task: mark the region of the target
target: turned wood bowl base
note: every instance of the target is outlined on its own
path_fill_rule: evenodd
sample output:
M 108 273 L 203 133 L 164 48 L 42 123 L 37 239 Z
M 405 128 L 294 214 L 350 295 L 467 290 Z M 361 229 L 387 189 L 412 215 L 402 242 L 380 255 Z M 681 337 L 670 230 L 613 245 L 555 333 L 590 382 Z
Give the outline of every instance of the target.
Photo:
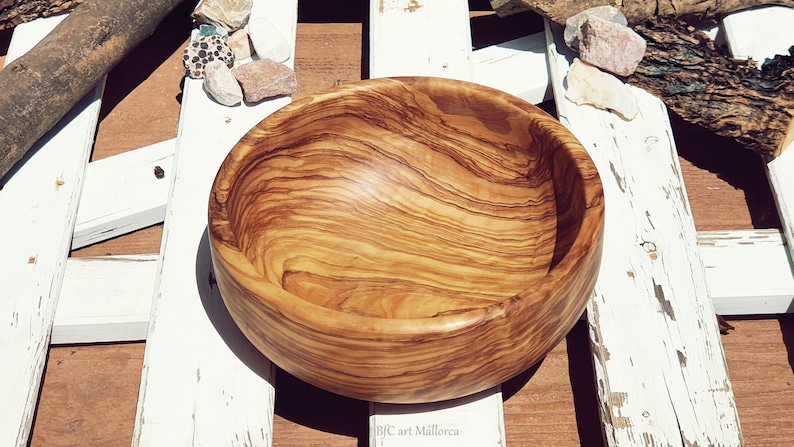
M 538 361 L 566 335 L 582 313 L 595 282 L 600 262 L 604 213 L 603 193 L 598 173 L 584 148 L 560 123 L 536 107 L 500 91 L 461 81 L 419 77 L 376 79 L 347 84 L 303 98 L 279 110 L 249 131 L 232 150 L 217 173 L 208 205 L 212 257 L 218 285 L 231 315 L 251 342 L 277 365 L 300 379 L 331 392 L 375 402 L 414 403 L 452 399 L 490 388 L 524 371 Z

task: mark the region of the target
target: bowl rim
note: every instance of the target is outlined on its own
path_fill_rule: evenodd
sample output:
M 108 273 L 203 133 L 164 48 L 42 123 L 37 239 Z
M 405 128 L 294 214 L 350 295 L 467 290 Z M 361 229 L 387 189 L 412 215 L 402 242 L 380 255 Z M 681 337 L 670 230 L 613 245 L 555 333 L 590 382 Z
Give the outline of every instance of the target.
M 582 266 L 595 251 L 600 251 L 600 243 L 603 234 L 605 209 L 603 188 L 595 164 L 582 144 L 559 121 L 536 106 L 505 92 L 471 82 L 451 79 L 420 76 L 407 76 L 361 80 L 337 86 L 308 95 L 281 108 L 250 129 L 231 150 L 221 166 L 236 165 L 231 169 L 219 169 L 210 191 L 209 224 L 208 231 L 213 260 L 219 258 L 227 265 L 235 265 L 235 269 L 227 272 L 237 279 L 239 274 L 249 278 L 244 282 L 249 292 L 253 292 L 258 300 L 265 303 L 281 315 L 299 324 L 329 332 L 342 331 L 349 337 L 372 337 L 380 334 L 385 337 L 443 336 L 449 333 L 485 324 L 490 320 L 502 318 L 524 307 L 530 306 L 547 298 L 568 277 Z M 592 225 L 582 225 L 564 256 L 555 263 L 545 275 L 523 290 L 486 306 L 448 314 L 417 318 L 388 318 L 360 315 L 328 308 L 303 299 L 268 281 L 262 281 L 253 264 L 240 250 L 219 239 L 233 235 L 228 221 L 212 217 L 218 207 L 218 197 L 228 197 L 230 190 L 230 176 L 238 172 L 253 149 L 243 141 L 253 134 L 265 132 L 264 128 L 277 125 L 308 104 L 327 100 L 353 93 L 361 89 L 386 88 L 427 82 L 469 89 L 527 112 L 531 112 L 552 129 L 559 130 L 564 139 L 556 150 L 564 150 L 582 181 L 585 203 L 582 222 L 592 222 Z M 584 175 L 585 164 L 590 175 Z M 225 226 L 226 233 L 218 230 Z M 581 231 L 587 227 L 593 231 Z

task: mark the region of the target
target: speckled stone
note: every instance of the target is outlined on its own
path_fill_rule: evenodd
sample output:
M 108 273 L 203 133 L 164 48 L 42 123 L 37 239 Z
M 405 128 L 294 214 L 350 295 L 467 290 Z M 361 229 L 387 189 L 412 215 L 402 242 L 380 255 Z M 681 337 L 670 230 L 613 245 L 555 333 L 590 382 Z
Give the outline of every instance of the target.
M 268 98 L 292 94 L 297 90 L 297 83 L 294 71 L 285 65 L 270 59 L 262 59 L 232 68 L 232 73 L 240 84 L 244 94 L 245 101 L 249 103 L 256 103 Z
M 188 76 L 195 79 L 201 79 L 204 75 L 204 69 L 208 62 L 219 60 L 223 62 L 228 66 L 233 65 L 235 59 L 232 51 L 223 39 L 217 35 L 212 35 L 199 38 L 197 41 L 190 42 L 183 52 L 183 63 L 186 69 Z
M 252 0 L 203 0 L 192 13 L 192 17 L 199 23 L 205 23 L 222 27 L 230 33 L 235 31 L 246 25 L 250 15 L 253 2 Z
M 223 61 L 215 60 L 210 62 L 206 65 L 203 86 L 204 90 L 214 99 L 219 103 L 228 106 L 232 106 L 242 103 L 243 96 L 240 84 L 232 74 L 230 69 Z

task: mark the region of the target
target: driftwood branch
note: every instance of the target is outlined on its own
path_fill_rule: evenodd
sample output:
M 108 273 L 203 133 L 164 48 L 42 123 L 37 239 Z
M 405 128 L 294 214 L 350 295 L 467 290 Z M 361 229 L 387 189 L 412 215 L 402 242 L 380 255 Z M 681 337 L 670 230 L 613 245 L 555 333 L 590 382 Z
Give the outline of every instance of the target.
M 637 24 L 657 16 L 672 16 L 687 20 L 704 20 L 718 18 L 728 13 L 764 5 L 773 5 L 794 6 L 794 0 L 671 0 L 665 1 L 625 0 L 619 1 L 605 0 L 490 0 L 491 5 L 498 15 L 502 17 L 521 12 L 532 10 L 556 23 L 563 24 L 567 18 L 583 10 L 596 6 L 608 5 L 615 6 L 626 16 L 630 24 Z
M 0 30 L 12 28 L 21 23 L 26 22 L 41 17 L 46 17 L 63 13 L 72 9 L 85 0 L 0 0 Z
M 685 120 L 699 125 L 719 135 L 731 137 L 746 147 L 767 157 L 776 157 L 791 140 L 794 120 L 794 57 L 781 55 L 764 65 L 762 70 L 738 63 L 714 45 L 708 36 L 683 22 L 673 19 L 660 18 L 633 27 L 648 42 L 645 56 L 633 75 L 627 78 L 627 82 L 642 88 L 661 98 L 670 109 Z
M 6 66 L 0 73 L 0 166 L 0 181 L 40 138 L 49 130 L 113 68 L 117 63 L 143 40 L 152 34 L 163 18 L 184 0 L 88 0 L 79 6 L 45 38 L 29 52 Z

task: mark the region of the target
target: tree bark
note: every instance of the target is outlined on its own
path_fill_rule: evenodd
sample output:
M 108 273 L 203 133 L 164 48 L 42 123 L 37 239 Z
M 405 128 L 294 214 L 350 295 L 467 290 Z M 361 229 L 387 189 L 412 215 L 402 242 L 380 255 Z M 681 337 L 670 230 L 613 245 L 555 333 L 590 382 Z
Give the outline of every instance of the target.
M 661 98 L 668 107 L 686 121 L 697 124 L 719 135 L 730 137 L 752 150 L 768 158 L 777 156 L 791 140 L 794 120 L 794 57 L 782 54 L 764 65 L 762 70 L 738 63 L 716 48 L 708 36 L 683 22 L 668 18 L 661 18 L 633 27 L 647 42 L 646 53 L 634 74 L 625 80 Z
M 163 18 L 184 0 L 87 0 L 80 5 L 44 39 L 26 54 L 7 65 L 0 73 L 0 166 L 0 181 L 27 152 L 27 151 L 106 75 L 119 61 L 154 31 Z
M 532 10 L 558 24 L 564 24 L 567 18 L 583 10 L 596 6 L 609 5 L 616 6 L 627 18 L 630 25 L 637 24 L 657 16 L 672 16 L 687 20 L 695 20 L 714 19 L 731 12 L 763 5 L 775 5 L 794 6 L 794 0 L 673 0 L 663 1 L 625 0 L 490 0 L 491 5 L 498 15 L 502 17 L 521 12 Z
M 74 8 L 85 0 L 0 0 L 0 30 L 12 28 L 21 23 L 29 21 L 39 17 L 46 17 L 62 13 Z

